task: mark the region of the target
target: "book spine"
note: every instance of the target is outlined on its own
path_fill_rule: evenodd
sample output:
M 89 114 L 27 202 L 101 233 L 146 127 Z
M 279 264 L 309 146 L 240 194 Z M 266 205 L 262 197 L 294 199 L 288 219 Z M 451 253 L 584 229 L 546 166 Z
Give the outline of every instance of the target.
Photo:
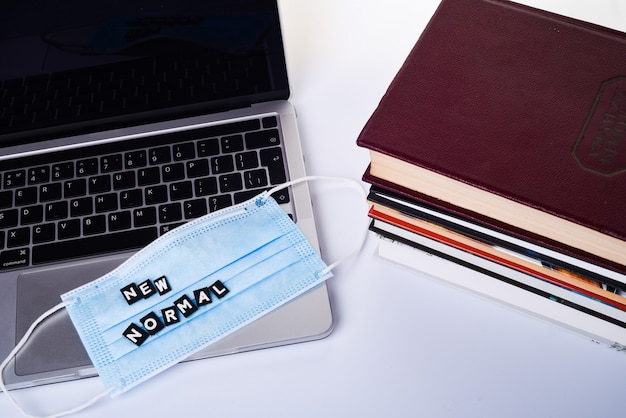
M 492 277 L 466 266 L 450 262 L 436 254 L 431 253 L 427 250 L 421 251 L 407 244 L 391 239 L 382 238 L 379 243 L 378 255 L 382 258 L 395 264 L 409 268 L 414 271 L 423 273 L 449 284 L 505 306 L 513 308 L 521 312 L 552 323 L 620 352 L 626 352 L 626 334 L 621 326 L 593 316 L 552 299 L 516 287 L 504 282 L 495 281 Z

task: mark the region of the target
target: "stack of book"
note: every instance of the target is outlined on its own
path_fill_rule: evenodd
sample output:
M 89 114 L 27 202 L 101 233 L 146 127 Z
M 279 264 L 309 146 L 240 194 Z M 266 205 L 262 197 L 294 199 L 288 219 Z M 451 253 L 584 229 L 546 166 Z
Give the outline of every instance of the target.
M 441 278 L 577 330 L 617 349 L 626 351 L 626 34 L 503 0 L 443 0 L 356 142 L 370 151 L 371 163 L 363 177 L 370 185 L 371 229 L 381 235 L 380 255 L 419 270 L 429 270 L 415 255 L 419 249 L 449 260 L 470 270 Z

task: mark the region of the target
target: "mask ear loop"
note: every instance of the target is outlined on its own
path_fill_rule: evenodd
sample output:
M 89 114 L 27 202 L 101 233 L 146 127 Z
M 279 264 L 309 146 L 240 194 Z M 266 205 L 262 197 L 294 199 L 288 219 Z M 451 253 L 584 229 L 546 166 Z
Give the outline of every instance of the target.
M 7 388 L 4 382 L 3 375 L 4 370 L 9 363 L 23 347 L 34 331 L 37 326 L 46 319 L 67 306 L 72 301 L 66 301 L 60 303 L 42 314 L 40 317 L 35 320 L 18 343 L 9 354 L 5 360 L 0 365 L 0 387 L 11 403 L 26 416 L 34 418 L 40 418 L 39 416 L 31 414 L 22 407 L 15 399 Z M 43 417 L 44 418 L 53 418 L 60 417 L 76 413 L 89 407 L 110 393 L 117 388 L 117 385 L 97 395 L 83 404 L 71 409 Z
M 4 369 L 23 347 L 26 343 L 36 328 L 46 319 L 67 306 L 72 301 L 67 301 L 58 304 L 44 313 L 34 321 L 22 338 L 6 358 L 0 365 L 0 388 L 5 394 L 16 409 L 20 410 L 24 415 L 34 418 L 41 418 L 32 414 L 25 410 L 15 399 L 7 388 L 4 382 L 3 375 Z M 358 191 L 365 201 L 366 193 L 360 183 L 352 179 L 342 177 L 320 176 L 306 176 L 301 178 L 295 179 L 275 187 L 261 195 L 261 203 L 263 203 L 275 192 L 299 183 L 311 181 L 325 180 L 345 183 Z M 76 413 L 87 408 L 108 395 L 118 387 L 115 386 L 97 395 L 83 404 L 76 407 L 47 416 L 42 418 L 56 418 Z M 368 228 L 364 227 L 358 245 L 352 252 L 329 265 L 318 274 L 324 276 L 338 265 L 346 260 L 351 258 L 360 252 L 366 240 Z
M 295 179 L 274 187 L 263 194 L 261 202 L 264 203 L 270 195 L 278 191 L 299 183 L 311 181 L 331 181 L 344 183 L 359 192 L 364 201 L 366 201 L 366 193 L 362 185 L 358 181 L 345 177 L 323 176 L 306 176 Z M 365 218 L 367 222 L 366 226 L 362 228 L 357 247 L 353 251 L 330 264 L 318 274 L 321 276 L 325 275 L 332 270 L 338 265 L 353 257 L 359 253 L 364 245 L 367 237 L 369 220 L 366 216 Z

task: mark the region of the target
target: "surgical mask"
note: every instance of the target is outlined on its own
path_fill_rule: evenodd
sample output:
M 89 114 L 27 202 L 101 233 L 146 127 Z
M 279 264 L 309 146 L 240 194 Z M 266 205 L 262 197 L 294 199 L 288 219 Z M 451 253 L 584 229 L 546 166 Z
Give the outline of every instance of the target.
M 307 177 L 275 188 L 241 204 L 196 219 L 162 236 L 134 255 L 116 269 L 98 279 L 61 296 L 63 302 L 42 316 L 31 328 L 59 309 L 66 308 L 84 346 L 106 389 L 102 394 L 78 408 L 54 416 L 59 416 L 85 408 L 109 393 L 113 398 L 272 311 L 315 287 L 332 276 L 330 271 L 339 261 L 327 267 L 296 225 L 271 197 L 272 192 L 298 182 L 321 178 Z M 30 330 L 2 366 L 0 373 L 30 335 Z M 0 387 L 8 394 L 0 375 Z M 23 410 L 9 395 L 14 405 Z

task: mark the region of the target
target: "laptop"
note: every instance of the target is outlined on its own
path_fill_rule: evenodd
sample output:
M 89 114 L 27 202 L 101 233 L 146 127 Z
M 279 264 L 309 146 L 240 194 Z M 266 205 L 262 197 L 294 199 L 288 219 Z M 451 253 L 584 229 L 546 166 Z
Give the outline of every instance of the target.
M 189 220 L 245 200 L 277 184 L 306 175 L 290 94 L 276 0 L 182 0 L 159 2 L 148 0 L 61 0 L 50 2 L 19 0 L 0 4 L 0 253 L 0 357 L 5 358 L 39 314 L 60 302 L 59 295 L 110 271 L 155 238 Z M 333 321 L 327 286 L 323 285 L 190 358 L 197 359 L 323 338 L 331 332 Z M 96 374 L 65 311 L 44 321 L 3 375 L 9 389 L 82 378 Z M 299 184 L 274 196 L 317 249 L 318 243 L 307 184 Z

